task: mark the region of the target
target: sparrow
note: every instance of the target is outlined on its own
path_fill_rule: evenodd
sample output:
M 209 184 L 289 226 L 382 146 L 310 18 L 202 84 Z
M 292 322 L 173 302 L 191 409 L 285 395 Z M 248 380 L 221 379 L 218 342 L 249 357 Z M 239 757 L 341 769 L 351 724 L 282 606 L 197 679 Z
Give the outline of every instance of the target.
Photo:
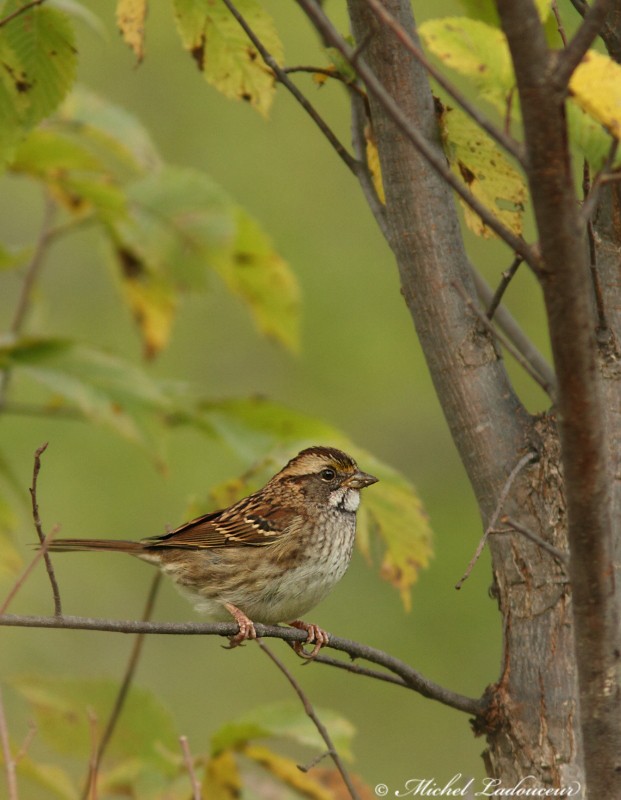
M 232 615 L 240 629 L 230 640 L 231 648 L 257 636 L 254 623 L 271 624 L 285 623 L 308 632 L 306 643 L 295 643 L 294 649 L 301 656 L 312 659 L 328 641 L 328 634 L 317 625 L 304 622 L 301 617 L 317 605 L 343 576 L 349 564 L 355 539 L 356 515 L 360 502 L 360 490 L 377 482 L 377 478 L 360 470 L 352 457 L 333 447 L 315 446 L 303 450 L 291 460 L 259 490 L 228 507 L 196 518 L 165 534 L 135 541 L 100 539 L 55 539 L 50 546 L 50 551 L 113 551 L 133 555 L 160 568 L 193 603 L 196 609 L 214 621 L 229 621 Z M 310 654 L 304 650 L 304 644 L 315 644 Z

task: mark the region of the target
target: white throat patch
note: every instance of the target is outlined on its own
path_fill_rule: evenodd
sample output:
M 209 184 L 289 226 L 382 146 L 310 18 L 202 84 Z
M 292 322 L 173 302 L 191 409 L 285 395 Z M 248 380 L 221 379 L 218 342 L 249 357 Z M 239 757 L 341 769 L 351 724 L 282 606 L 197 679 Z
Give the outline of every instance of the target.
M 344 487 L 340 487 L 330 493 L 328 501 L 330 506 L 343 511 L 354 512 L 358 510 L 360 503 L 360 493 L 358 489 Z

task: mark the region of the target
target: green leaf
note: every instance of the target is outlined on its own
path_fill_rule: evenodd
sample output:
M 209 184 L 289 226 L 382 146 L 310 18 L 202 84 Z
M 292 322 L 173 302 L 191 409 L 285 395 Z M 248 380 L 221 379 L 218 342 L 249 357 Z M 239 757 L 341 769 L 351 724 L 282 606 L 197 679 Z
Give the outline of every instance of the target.
M 463 17 L 428 20 L 420 26 L 420 34 L 427 48 L 433 53 L 447 66 L 470 79 L 481 95 L 490 102 L 504 115 L 515 88 L 515 79 L 506 38 L 500 30 L 480 21 Z
M 271 705 L 256 707 L 244 715 L 224 724 L 212 737 L 212 755 L 216 755 L 225 750 L 237 749 L 252 740 L 267 738 L 285 738 L 300 744 L 318 749 L 325 749 L 325 744 L 314 724 L 298 704 L 285 702 Z M 352 759 L 351 742 L 356 730 L 350 722 L 332 710 L 317 708 L 317 713 L 328 730 L 338 752 L 345 758 Z
M 208 435 L 220 437 L 255 465 L 242 476 L 211 488 L 209 509 L 226 506 L 260 487 L 293 456 L 303 448 L 318 444 L 333 445 L 351 454 L 362 468 L 378 477 L 380 482 L 364 492 L 358 519 L 357 545 L 368 560 L 371 554 L 370 534 L 380 543 L 382 552 L 380 575 L 398 589 L 405 607 L 409 609 L 411 585 L 416 581 L 420 568 L 427 566 L 432 553 L 430 526 L 420 500 L 410 482 L 396 471 L 353 443 L 343 433 L 323 422 L 259 398 L 200 404 L 196 419 L 186 421 L 202 428 Z M 196 509 L 197 515 L 206 509 Z
M 4 53 L 11 52 L 15 57 L 3 63 L 4 81 L 11 80 L 20 97 L 20 101 L 16 109 L 22 126 L 29 128 L 53 112 L 70 89 L 75 77 L 77 53 L 73 28 L 65 14 L 51 7 L 40 5 L 18 15 L 0 29 L 0 38 L 4 44 Z M 3 7 L 3 16 L 8 16 L 24 4 L 19 0 L 8 0 Z
M 591 116 L 584 111 L 575 102 L 567 102 L 566 107 L 567 120 L 571 142 L 583 157 L 587 159 L 592 169 L 596 172 L 603 167 L 609 155 L 613 139 L 604 127 Z M 615 168 L 621 165 L 621 147 L 615 157 L 611 166 Z
M 508 228 L 518 235 L 522 234 L 524 207 L 527 196 L 526 184 L 520 173 L 515 169 L 490 137 L 462 111 L 445 108 L 440 118 L 440 124 L 445 152 L 454 173 L 463 180 L 473 195 L 479 200 Z M 481 237 L 489 238 L 495 235 L 468 205 L 460 199 L 468 227 Z
M 235 209 L 236 228 L 232 250 L 215 258 L 214 267 L 224 280 L 229 289 L 243 300 L 251 313 L 259 331 L 295 352 L 299 347 L 300 293 L 297 280 L 287 264 L 274 249 L 269 238 L 260 227 L 240 206 Z
M 20 784 L 24 780 L 28 780 L 47 792 L 46 797 L 55 797 L 61 800 L 78 800 L 80 793 L 67 772 L 56 764 L 48 764 L 33 760 L 28 756 L 24 756 L 17 763 L 17 774 L 20 779 Z
M 31 677 L 19 676 L 12 681 L 12 685 L 30 703 L 36 722 L 38 731 L 45 742 L 59 754 L 84 759 L 90 755 L 91 743 L 89 716 L 96 719 L 98 726 L 104 725 L 114 704 L 119 688 L 115 681 L 99 679 L 59 679 L 39 675 Z M 153 769 L 172 776 L 176 769 L 175 761 L 166 753 L 176 753 L 178 745 L 175 727 L 171 717 L 152 692 L 133 686 L 128 693 L 122 715 L 109 745 L 108 752 L 110 757 L 117 760 L 138 759 L 145 769 Z
M 51 339 L 23 339 L 11 346 L 0 347 L 0 365 L 14 369 L 50 390 L 56 398 L 60 398 L 82 413 L 89 421 L 105 426 L 132 442 L 145 445 L 149 442 L 146 414 L 169 413 L 173 406 L 170 392 L 136 366 L 108 354 L 63 340 Z
M 275 91 L 275 80 L 271 69 L 266 66 L 257 50 L 221 0 L 173 0 L 177 25 L 184 47 L 190 52 L 207 81 L 227 97 L 248 102 L 264 116 L 268 114 Z M 235 6 L 277 63 L 283 64 L 283 48 L 272 19 L 257 0 L 236 0 Z

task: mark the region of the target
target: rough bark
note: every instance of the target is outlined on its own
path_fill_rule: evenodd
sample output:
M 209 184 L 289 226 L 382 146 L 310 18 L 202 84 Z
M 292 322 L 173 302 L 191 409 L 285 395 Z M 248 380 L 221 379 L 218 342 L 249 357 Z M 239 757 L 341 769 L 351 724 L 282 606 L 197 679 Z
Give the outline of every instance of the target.
M 602 648 L 602 641 L 616 642 L 614 607 L 600 594 L 611 590 L 611 476 L 604 404 L 619 404 L 601 385 L 596 346 L 592 294 L 568 156 L 563 105 L 566 91 L 549 83 L 554 62 L 548 51 L 538 19 L 522 13 L 522 5 L 505 0 L 499 10 L 514 37 L 522 103 L 532 109 L 532 119 L 526 119 L 531 192 L 540 233 L 544 265 L 541 277 L 549 316 L 556 368 L 561 384 L 562 439 L 559 444 L 555 416 L 530 420 L 514 395 L 495 346 L 480 329 L 457 286 L 474 298 L 453 203 L 448 188 L 406 137 L 376 95 L 369 91 L 370 116 L 379 150 L 386 201 L 386 225 L 399 268 L 404 297 L 412 315 L 442 407 L 476 495 L 484 522 L 490 518 L 511 468 L 530 447 L 538 453 L 538 463 L 519 474 L 502 511 L 562 551 L 567 547 L 566 485 L 572 488 L 568 500 L 573 549 L 569 572 L 578 589 L 577 609 L 573 608 L 569 577 L 564 563 L 517 534 L 499 534 L 491 538 L 495 591 L 504 622 L 504 662 L 500 681 L 489 690 L 489 712 L 478 724 L 488 737 L 487 767 L 505 786 L 531 775 L 546 786 L 563 787 L 578 779 L 584 786 L 577 664 L 589 664 L 585 648 L 595 648 L 598 667 L 580 675 L 583 701 L 597 705 L 600 727 L 588 727 L 597 715 L 586 713 L 590 765 L 599 763 L 593 745 L 601 735 L 616 736 L 615 708 L 601 683 L 606 673 L 614 685 L 614 645 Z M 360 58 L 412 122 L 438 147 L 438 133 L 427 76 L 385 26 L 380 25 L 364 0 L 348 0 L 356 43 L 365 43 Z M 408 2 L 385 0 L 384 5 L 415 41 L 417 35 Z M 592 796 L 602 796 L 595 787 L 617 781 L 607 745 L 599 777 L 591 770 Z M 592 601 L 609 612 L 602 631 L 593 612 Z M 578 660 L 574 652 L 574 615 L 578 624 Z M 597 563 L 590 569 L 582 569 L 589 558 Z M 546 125 L 535 114 L 544 110 Z M 538 59 L 536 70 L 527 60 Z

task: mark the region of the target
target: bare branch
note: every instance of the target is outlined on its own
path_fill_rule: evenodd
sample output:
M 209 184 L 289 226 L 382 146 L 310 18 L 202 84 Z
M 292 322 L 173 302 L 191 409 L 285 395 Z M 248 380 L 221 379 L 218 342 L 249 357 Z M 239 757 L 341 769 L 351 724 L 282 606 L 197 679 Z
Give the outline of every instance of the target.
M 405 136 L 424 157 L 432 168 L 504 242 L 516 252 L 520 253 L 531 267 L 537 268 L 538 260 L 535 253 L 525 241 L 510 230 L 483 204 L 472 194 L 450 169 L 443 154 L 433 147 L 416 127 L 412 125 L 401 109 L 398 102 L 388 93 L 372 71 L 358 56 L 356 52 L 341 36 L 315 0 L 296 0 L 300 6 L 323 37 L 343 55 L 354 67 L 365 84 L 369 93 L 373 95 Z
M 607 18 L 601 28 L 599 34 L 605 45 L 610 56 L 617 62 L 621 62 L 621 10 L 618 4 L 614 4 L 609 10 Z M 590 8 L 589 4 L 583 0 L 570 0 L 577 12 L 583 17 L 587 14 Z
M 8 800 L 19 800 L 16 773 L 16 763 L 11 751 L 7 724 L 1 690 L 0 688 L 0 743 L 4 764 L 8 794 Z
M 557 87 L 566 88 L 572 74 L 603 27 L 607 16 L 613 5 L 613 0 L 595 0 L 595 2 L 584 15 L 583 22 L 565 49 L 559 54 L 554 75 L 554 81 Z
M 35 450 L 32 485 L 29 491 L 31 495 L 33 519 L 39 540 L 43 547 L 47 538 L 43 532 L 40 518 L 37 497 L 37 480 L 41 465 L 41 455 L 48 448 L 48 443 L 45 443 Z M 59 587 L 55 575 L 50 556 L 46 549 L 43 554 L 47 572 L 51 586 L 53 595 L 55 612 L 56 616 L 62 616 L 62 608 Z
M 93 769 L 97 774 L 105 752 L 113 734 L 121 714 L 141 656 L 145 637 L 145 633 L 140 633 L 136 636 L 121 685 L 103 733 L 92 759 L 87 778 L 82 795 L 82 800 L 87 800 L 89 788 L 92 784 L 91 775 Z M 162 572 L 157 572 L 152 582 L 141 620 L 147 621 L 151 618 L 161 582 Z
M 482 552 L 487 541 L 488 536 L 495 528 L 496 524 L 512 486 L 515 480 L 523 468 L 537 457 L 535 452 L 529 452 L 522 457 L 513 468 L 507 479 L 501 492 L 495 509 L 490 519 L 488 526 L 480 540 L 476 550 L 463 575 L 454 587 L 459 590 L 472 571 Z
M 419 62 L 436 81 L 463 109 L 472 119 L 510 154 L 515 158 L 520 165 L 524 167 L 524 154 L 522 149 L 516 141 L 507 133 L 490 122 L 468 98 L 462 93 L 429 61 L 421 49 L 414 43 L 409 35 L 391 13 L 377 0 L 365 0 L 379 19 L 392 30 L 403 45 Z
M 524 536 L 547 552 L 560 562 L 563 566 L 567 566 L 569 559 L 568 554 L 555 547 L 510 517 L 505 515 L 500 521 L 504 524 L 508 525 L 516 531 Z M 503 531 L 495 531 L 492 533 L 503 533 Z
M 516 273 L 520 265 L 523 261 L 522 257 L 518 255 L 514 259 L 512 263 L 502 274 L 502 279 L 488 307 L 486 314 L 487 318 L 491 321 L 497 309 L 501 302 L 505 292 Z
M 183 755 L 183 759 L 189 776 L 192 789 L 192 800 L 201 800 L 202 796 L 200 782 L 198 781 L 194 767 L 194 760 L 190 750 L 188 740 L 186 736 L 182 735 L 179 739 Z
M 561 39 L 564 47 L 567 47 L 568 41 L 562 20 L 558 6 L 557 0 L 552 0 L 551 7 L 553 13 L 557 24 L 557 29 Z
M 0 616 L 0 626 L 54 629 L 94 630 L 129 634 L 198 635 L 216 635 L 229 638 L 238 633 L 238 625 L 234 622 L 202 623 L 186 622 L 182 623 L 97 619 L 66 615 L 62 617 L 23 616 L 7 614 Z M 346 653 L 352 658 L 361 658 L 384 668 L 403 679 L 407 687 L 430 699 L 434 699 L 446 705 L 475 716 L 482 714 L 486 708 L 484 700 L 467 697 L 451 691 L 432 682 L 404 662 L 376 648 L 330 634 L 327 647 Z M 287 642 L 306 642 L 307 632 L 290 627 L 270 626 L 254 623 L 258 638 L 277 638 Z
M 550 390 L 549 395 L 554 398 L 556 394 L 556 378 L 553 370 L 548 362 L 525 333 L 518 323 L 505 306 L 501 305 L 496 309 L 494 317 L 495 323 L 517 350 L 532 367 L 536 373 L 540 375 L 545 384 Z M 492 303 L 494 294 L 491 288 L 473 266 L 471 272 L 478 296 L 483 304 L 489 308 Z
M 498 338 L 504 346 L 517 362 L 530 376 L 551 398 L 554 391 L 554 384 L 550 385 L 547 382 L 536 370 L 530 361 L 526 359 L 514 345 L 494 327 L 486 315 L 468 295 L 464 288 L 458 284 L 454 284 L 457 290 L 485 328 Z
M 261 41 L 231 0 L 223 0 L 229 11 L 239 24 L 258 51 L 265 64 L 271 69 L 279 82 L 285 87 L 308 114 L 348 168 L 356 175 L 358 170 L 358 165 L 356 161 L 346 149 L 325 121 L 304 95 L 289 78 L 285 69 L 281 67 L 265 47 Z
M 6 25 L 14 19 L 24 13 L 38 6 L 43 4 L 46 0 L 32 0 L 23 6 L 17 9 L 5 17 L 0 20 L 0 29 Z
M 311 720 L 325 743 L 329 754 L 333 761 L 343 780 L 352 800 L 360 800 L 359 796 L 329 734 L 328 730 L 317 714 L 312 704 L 300 685 L 291 672 L 285 665 L 261 639 L 257 639 L 257 644 L 279 669 L 289 682 L 302 703 L 305 712 Z

